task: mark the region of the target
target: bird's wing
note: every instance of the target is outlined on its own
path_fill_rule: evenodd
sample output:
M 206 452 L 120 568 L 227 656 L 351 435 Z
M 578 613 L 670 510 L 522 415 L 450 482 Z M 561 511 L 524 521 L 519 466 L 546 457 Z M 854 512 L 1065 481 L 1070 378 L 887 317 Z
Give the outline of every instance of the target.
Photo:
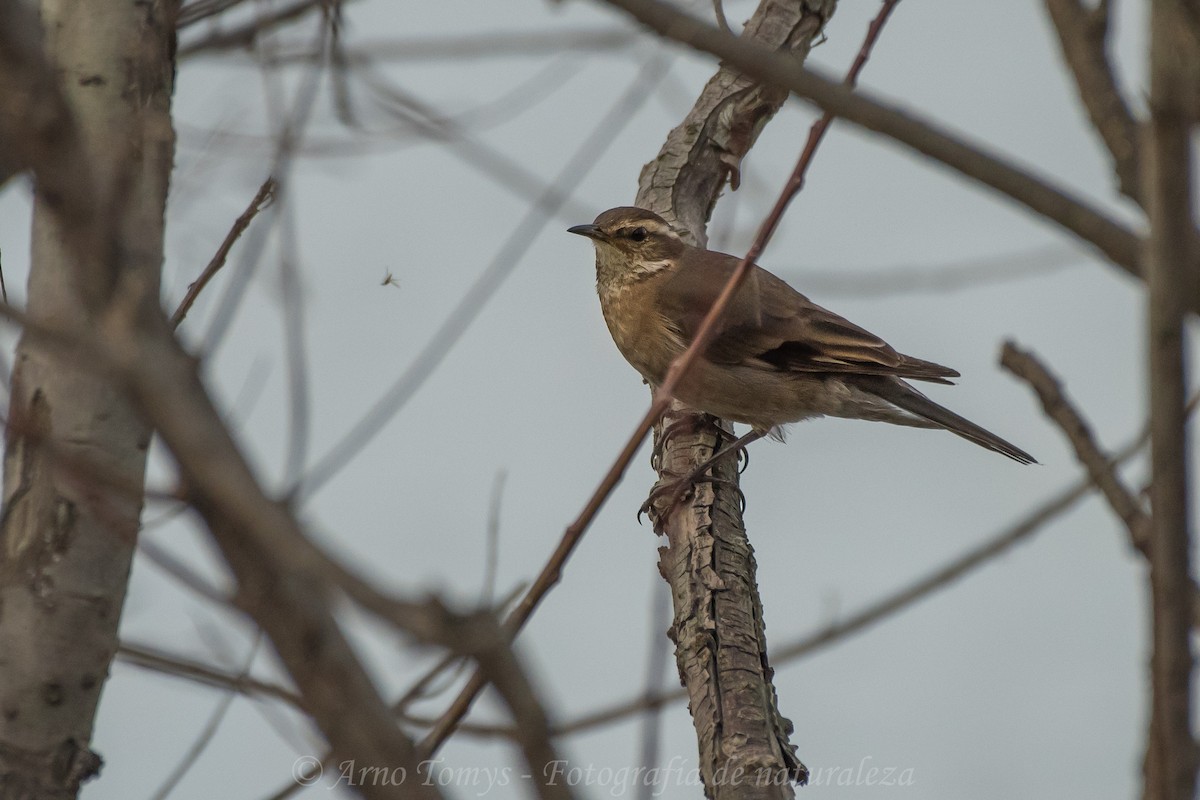
M 770 272 L 755 266 L 729 307 L 706 356 L 716 363 L 757 363 L 764 367 L 798 372 L 884 375 L 945 383 L 960 373 L 941 365 L 899 354 L 880 337 L 813 303 Z M 738 263 L 737 258 L 716 252 L 691 249 L 686 253 L 686 267 L 675 272 L 659 286 L 659 305 L 685 341 L 690 341 Z

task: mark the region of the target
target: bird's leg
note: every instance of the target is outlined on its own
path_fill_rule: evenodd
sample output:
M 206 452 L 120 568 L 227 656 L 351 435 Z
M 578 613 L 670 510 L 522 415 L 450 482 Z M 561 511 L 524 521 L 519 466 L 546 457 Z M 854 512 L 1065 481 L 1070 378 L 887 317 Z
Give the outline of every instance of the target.
M 663 516 L 669 514 L 695 483 L 701 480 L 721 483 L 721 479 L 704 475 L 708 470 L 721 459 L 732 453 L 737 453 L 743 450 L 751 443 L 763 437 L 768 432 L 753 429 L 749 432 L 737 439 L 732 443 L 720 449 L 711 457 L 683 477 L 660 484 L 653 489 L 639 510 L 638 517 L 643 513 L 649 514 L 658 508 L 658 500 L 669 493 L 669 499 L 658 516 Z

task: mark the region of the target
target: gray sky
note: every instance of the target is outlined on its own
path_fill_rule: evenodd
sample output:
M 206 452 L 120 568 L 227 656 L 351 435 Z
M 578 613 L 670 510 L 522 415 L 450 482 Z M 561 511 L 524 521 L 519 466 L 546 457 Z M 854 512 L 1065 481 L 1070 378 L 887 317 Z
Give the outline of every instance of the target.
M 820 302 L 911 353 L 961 370 L 958 387 L 933 387 L 930 396 L 1034 453 L 1044 464 L 1025 468 L 943 433 L 824 419 L 792 427 L 788 444 L 759 443 L 743 482 L 771 646 L 781 645 L 858 609 L 1002 529 L 1079 476 L 1071 454 L 1027 390 L 996 366 L 1000 342 L 1010 337 L 1040 353 L 1057 371 L 1109 449 L 1134 436 L 1143 418 L 1142 296 L 1136 283 L 1019 208 L 885 142 L 837 123 L 762 263 Z M 527 79 L 529 108 L 513 118 L 467 117 L 472 146 L 447 147 L 405 134 L 357 87 L 359 132 L 337 123 L 324 79 L 286 203 L 206 370 L 266 483 L 283 487 L 290 429 L 280 264 L 289 214 L 300 271 L 311 424 L 306 465 L 324 456 L 401 374 L 526 213 L 529 200 L 484 175 L 462 155 L 487 148 L 548 183 L 661 43 L 646 37 L 619 51 L 400 61 L 378 67 L 396 87 L 450 115 L 490 103 Z M 914 798 L 1131 797 L 1139 786 L 1146 688 L 1145 568 L 1100 500 L 1090 498 L 1022 546 L 896 617 L 817 655 L 776 668 L 781 707 L 797 726 L 793 741 L 819 783 L 801 796 Z M 633 198 L 637 176 L 713 71 L 711 60 L 672 48 L 672 69 L 571 193 L 580 216 L 550 219 L 466 335 L 416 395 L 304 508 L 314 534 L 345 560 L 393 589 L 439 591 L 467 603 L 480 596 L 490 489 L 503 469 L 498 594 L 534 576 L 645 410 L 649 393 L 609 340 L 594 293 L 591 246 L 564 229 Z M 1105 154 L 1083 116 L 1040 3 L 902 2 L 865 70 L 862 85 L 985 143 L 1129 221 L 1137 218 L 1117 197 Z M 668 622 L 650 617 L 658 540 L 633 518 L 653 479 L 645 447 L 519 642 L 554 717 L 561 722 L 642 692 L 648 643 Z M 176 303 L 270 169 L 272 109 L 290 105 L 302 80 L 263 81 L 250 57 L 233 55 L 184 63 L 175 99 L 180 141 L 170 204 L 164 303 Z M 118 663 L 102 700 L 95 745 L 107 763 L 85 799 L 148 797 L 181 758 L 223 695 Z M 477 33 L 612 28 L 625 23 L 601 4 L 523 1 L 398 4 L 366 0 L 346 6 L 349 45 Z M 174 798 L 260 798 L 286 784 L 296 758 L 322 750 L 292 713 L 239 699 Z M 249 651 L 250 632 L 139 560 L 126 605 L 122 636 L 239 669 Z M 814 113 L 791 100 L 748 157 L 744 188 L 721 199 L 711 231 L 729 252 L 742 253 L 797 157 Z M 1056 268 L 979 288 L 866 296 L 806 289 L 806 279 L 971 262 L 989 258 L 998 275 L 1049 259 Z M 619 770 L 639 766 L 636 720 L 563 741 L 571 766 L 596 770 L 587 797 L 620 795 Z M 9 289 L 20 297 L 28 262 L 28 192 L 23 186 L 0 195 L 0 237 Z M 432 661 L 364 623 L 354 623 L 382 686 L 400 692 Z M 855 54 L 876 3 L 842 3 L 811 61 L 840 75 Z M 1116 51 L 1126 89 L 1140 103 L 1144 4 L 1116 2 Z M 152 526 L 145 536 L 216 578 L 221 574 L 194 519 Z M 458 736 L 444 749 L 439 769 L 512 766 L 519 760 L 510 746 Z M 186 338 L 199 348 L 236 278 L 247 237 L 183 326 Z M 687 710 L 678 704 L 664 716 L 663 765 L 694 769 L 697 751 Z M 861 766 L 907 770 L 911 786 L 828 785 Z M 517 768 L 506 787 L 473 782 L 452 793 L 501 799 L 529 794 Z M 672 776 L 661 797 L 700 797 Z M 752 2 L 726 0 L 731 22 L 749 16 Z M 286 41 L 312 41 L 313 22 L 292 27 Z M 330 780 L 299 796 L 341 796 Z M 474 719 L 501 719 L 493 704 L 481 702 Z M 256 673 L 276 673 L 271 657 L 258 655 Z M 439 714 L 449 695 L 421 708 Z M 159 457 L 154 480 L 170 476 Z M 1140 486 L 1142 463 L 1126 473 Z

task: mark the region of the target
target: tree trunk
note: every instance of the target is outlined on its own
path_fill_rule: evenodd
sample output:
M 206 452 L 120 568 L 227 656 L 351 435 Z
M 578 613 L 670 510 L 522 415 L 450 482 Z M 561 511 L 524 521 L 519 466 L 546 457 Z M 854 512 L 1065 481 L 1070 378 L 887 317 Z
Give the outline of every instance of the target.
M 780 712 L 769 663 L 753 554 L 742 518 L 736 471 L 728 458 L 711 470 L 720 482 L 698 482 L 692 496 L 665 519 L 652 510 L 656 529 L 666 534 L 668 544 L 660 549 L 660 573 L 671 586 L 674 610 L 671 629 L 681 681 L 686 688 L 698 742 L 700 771 L 707 796 L 719 800 L 785 800 L 794 796 L 792 782 L 805 783 L 809 774 L 789 740 L 793 724 Z M 671 132 L 657 157 L 641 171 L 636 205 L 656 211 L 690 234 L 696 245 L 705 245 L 707 220 L 727 180 L 736 190 L 741 160 L 787 97 L 786 90 L 758 83 L 724 65 L 704 88 L 686 119 Z M 775 50 L 786 50 L 803 59 L 835 10 L 835 0 L 763 0 L 741 34 Z M 724 443 L 721 422 L 674 402 L 656 432 L 660 480 L 671 480 L 705 462 Z M 677 435 L 663 436 L 667 428 Z
M 1150 225 L 1142 266 L 1148 289 L 1147 329 L 1151 446 L 1150 596 L 1152 613 L 1151 696 L 1150 727 L 1144 769 L 1145 800 L 1191 800 L 1196 795 L 1197 749 L 1192 728 L 1192 593 L 1186 397 L 1185 304 L 1189 288 L 1194 288 L 1196 245 L 1191 199 L 1192 151 L 1191 138 L 1200 103 L 1195 81 L 1198 73 L 1194 42 L 1181 6 L 1159 0 L 1150 5 L 1150 115 L 1144 138 L 1143 189 Z
M 89 748 L 96 708 L 117 644 L 117 629 L 138 531 L 149 431 L 111 380 L 78 364 L 76 355 L 27 330 L 17 348 L 4 464 L 3 511 L 0 517 L 0 797 L 74 798 L 82 781 L 97 773 L 101 760 Z M 28 309 L 30 319 L 50 327 L 71 324 L 103 325 L 104 310 L 130 289 L 157 297 L 161 267 L 165 203 L 174 149 L 170 105 L 173 77 L 175 3 L 116 0 L 45 0 L 42 5 L 46 75 L 57 75 L 57 93 L 29 88 L 28 108 L 37 113 L 65 100 L 66 111 L 47 129 L 33 120 L 24 127 L 24 148 L 54 147 L 54 138 L 78 137 L 89 169 L 73 179 L 92 194 L 81 203 L 66 199 L 49 180 L 38 183 L 35 199 Z M 105 266 L 76 280 L 80 259 Z M 4 12 L 6 20 L 22 15 L 19 2 Z M 71 212 L 91 205 L 90 217 L 82 221 Z M 19 121 L 8 120 L 5 132 L 22 129 Z M 88 227 L 107 232 L 97 237 L 80 233 Z

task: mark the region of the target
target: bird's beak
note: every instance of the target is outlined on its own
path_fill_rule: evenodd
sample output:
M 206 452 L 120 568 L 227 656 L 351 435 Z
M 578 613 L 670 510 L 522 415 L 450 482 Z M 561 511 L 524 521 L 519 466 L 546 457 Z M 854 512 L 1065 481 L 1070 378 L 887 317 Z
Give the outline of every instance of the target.
M 593 224 L 583 224 L 568 228 L 567 232 L 595 239 L 605 238 L 600 228 Z

